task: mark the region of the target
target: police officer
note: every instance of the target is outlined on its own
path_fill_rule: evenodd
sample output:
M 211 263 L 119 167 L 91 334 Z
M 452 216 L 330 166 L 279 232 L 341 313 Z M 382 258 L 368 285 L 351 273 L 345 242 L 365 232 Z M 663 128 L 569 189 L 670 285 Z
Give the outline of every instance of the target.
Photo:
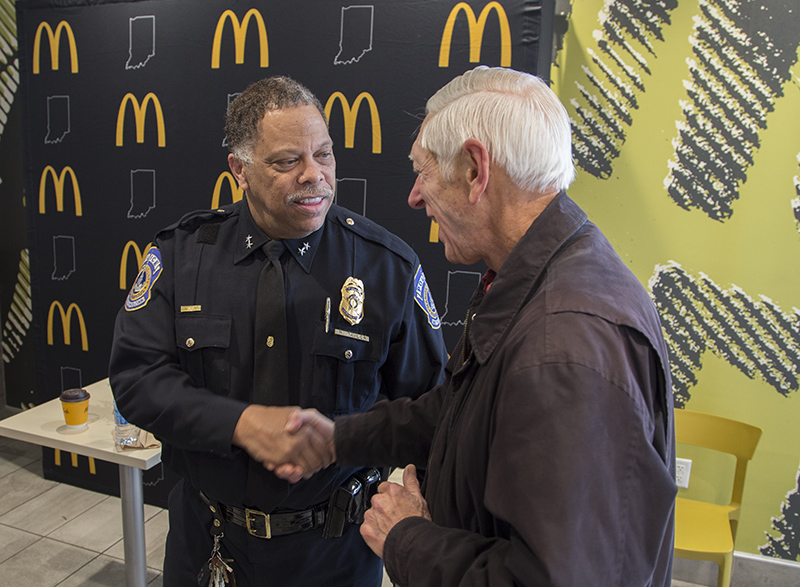
M 121 414 L 163 441 L 163 462 L 183 477 L 169 495 L 170 522 L 163 576 L 166 587 L 207 583 L 219 576 L 238 585 L 325 586 L 381 585 L 381 564 L 352 525 L 375 477 L 374 471 L 330 467 L 314 475 L 308 473 L 330 464 L 322 461 L 313 426 L 294 433 L 284 429 L 293 406 L 312 407 L 331 417 L 364 411 L 379 398 L 416 397 L 439 382 L 447 357 L 436 312 L 417 256 L 404 242 L 368 220 L 334 204 L 335 161 L 323 107 L 309 90 L 290 78 L 273 77 L 254 83 L 230 104 L 226 120 L 229 166 L 245 195 L 241 201 L 217 210 L 194 212 L 159 233 L 118 316 L 110 365 L 111 383 Z M 284 463 L 299 463 L 294 485 L 275 476 L 270 470 Z M 283 374 L 273 361 L 282 356 Z

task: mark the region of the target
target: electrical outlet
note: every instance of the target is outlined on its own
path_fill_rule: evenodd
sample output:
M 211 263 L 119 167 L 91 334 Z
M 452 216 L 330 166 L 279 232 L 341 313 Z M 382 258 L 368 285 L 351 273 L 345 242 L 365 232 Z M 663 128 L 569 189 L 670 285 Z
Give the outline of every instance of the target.
M 676 458 L 676 483 L 679 488 L 688 488 L 690 475 L 691 471 L 692 461 L 687 459 Z

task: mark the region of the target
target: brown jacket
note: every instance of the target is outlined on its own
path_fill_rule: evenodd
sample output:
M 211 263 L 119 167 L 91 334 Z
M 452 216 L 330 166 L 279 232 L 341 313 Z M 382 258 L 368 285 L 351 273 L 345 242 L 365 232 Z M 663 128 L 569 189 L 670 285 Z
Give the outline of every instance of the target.
M 472 351 L 462 363 L 463 337 L 450 362 L 446 382 L 418 399 L 380 403 L 367 413 L 336 420 L 336 446 L 339 462 L 403 466 L 410 462 L 427 468 L 423 489 L 433 519 L 409 518 L 394 526 L 383 547 L 387 572 L 397 585 L 443 587 L 459 585 L 602 586 L 670 586 L 674 525 L 674 438 L 668 358 L 657 312 L 647 293 L 580 208 L 563 192 L 548 206 L 511 253 L 485 296 L 479 291 L 473 299 L 474 316 L 466 333 Z

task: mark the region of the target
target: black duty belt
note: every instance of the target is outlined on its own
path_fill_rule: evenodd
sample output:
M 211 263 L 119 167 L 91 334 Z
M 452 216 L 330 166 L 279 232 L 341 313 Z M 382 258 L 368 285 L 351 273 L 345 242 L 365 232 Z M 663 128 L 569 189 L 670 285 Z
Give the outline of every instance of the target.
M 275 511 L 269 514 L 253 509 L 218 504 L 224 520 L 242 527 L 251 535 L 260 538 L 268 539 L 273 537 L 301 532 L 324 526 L 327 503 L 322 503 L 309 509 L 300 511 Z
M 328 501 L 304 510 L 276 510 L 268 514 L 254 509 L 231 506 L 212 501 L 200 490 L 199 495 L 210 509 L 214 517 L 210 532 L 216 539 L 222 535 L 224 523 L 229 522 L 242 527 L 252 536 L 265 539 L 310 530 L 316 528 L 323 528 L 323 538 L 334 538 L 342 536 L 346 523 L 362 524 L 364 513 L 369 506 L 371 497 L 377 490 L 377 486 L 381 479 L 380 473 L 376 468 L 360 470 L 352 476 L 342 485 L 333 491 Z

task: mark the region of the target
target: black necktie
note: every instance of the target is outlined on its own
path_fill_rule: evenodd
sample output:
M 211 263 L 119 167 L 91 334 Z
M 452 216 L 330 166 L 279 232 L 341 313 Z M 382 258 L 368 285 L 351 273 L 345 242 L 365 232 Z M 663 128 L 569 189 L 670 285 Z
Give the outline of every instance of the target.
M 283 241 L 271 240 L 261 247 L 268 259 L 261 271 L 258 284 L 254 348 L 253 403 L 272 406 L 288 405 L 288 353 L 285 312 L 284 282 L 280 258 L 285 249 Z M 249 464 L 245 506 L 257 506 L 268 514 L 288 494 L 289 484 L 268 471 L 259 463 L 251 459 Z
M 264 405 L 288 405 L 288 344 L 285 312 L 284 283 L 280 257 L 285 250 L 283 242 L 279 240 L 271 240 L 261 247 L 268 259 L 259 276 L 257 299 L 254 351 L 254 379 L 253 402 Z

